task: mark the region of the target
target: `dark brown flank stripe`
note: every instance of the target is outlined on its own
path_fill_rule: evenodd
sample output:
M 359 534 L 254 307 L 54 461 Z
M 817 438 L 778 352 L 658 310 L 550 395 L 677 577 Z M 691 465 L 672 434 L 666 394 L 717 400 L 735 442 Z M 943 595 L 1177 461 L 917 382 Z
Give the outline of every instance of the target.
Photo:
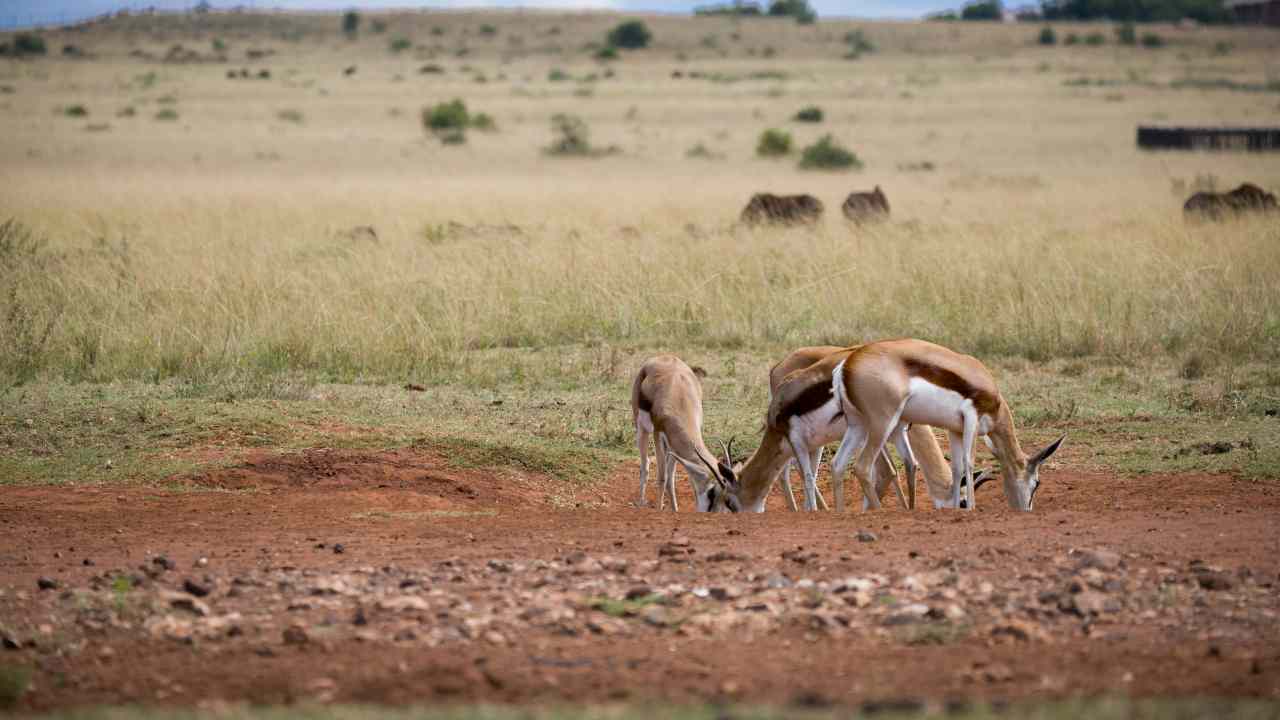
M 778 419 L 779 426 L 788 427 L 790 418 L 811 412 L 821 407 L 831 399 L 833 395 L 830 383 L 816 383 L 807 388 L 779 412 Z
M 637 403 L 638 409 L 643 412 L 651 413 L 652 409 L 652 401 L 647 397 L 642 389 L 638 394 Z
M 995 415 L 999 406 L 998 396 L 976 389 L 962 377 L 950 370 L 921 362 L 914 359 L 907 359 L 904 363 L 906 370 L 910 375 L 921 378 L 933 384 L 953 391 L 968 399 L 972 400 L 979 413 L 985 415 Z

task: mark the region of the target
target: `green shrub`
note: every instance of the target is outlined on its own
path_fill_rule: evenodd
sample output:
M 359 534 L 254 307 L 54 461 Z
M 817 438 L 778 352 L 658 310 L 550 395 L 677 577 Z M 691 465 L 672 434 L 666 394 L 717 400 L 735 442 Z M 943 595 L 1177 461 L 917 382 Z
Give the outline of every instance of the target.
M 1064 40 L 1064 45 L 1075 45 L 1079 43 L 1080 39 L 1078 35 L 1074 33 L 1068 33 Z
M 47 53 L 47 49 L 45 41 L 41 36 L 31 33 L 19 33 L 14 37 L 12 46 L 15 54 L 19 56 L 26 55 L 43 55 Z
M 443 74 L 447 71 L 441 66 L 433 63 L 431 64 L 426 64 L 419 68 L 419 74 Z
M 479 131 L 486 132 L 495 132 L 497 129 L 496 123 L 491 115 L 484 113 L 477 113 L 469 118 L 469 126 Z
M 1220 40 L 1215 43 L 1213 50 L 1213 54 L 1217 56 L 1225 56 L 1231 53 L 1234 48 L 1233 44 L 1224 40 Z
M 304 114 L 300 111 L 296 109 L 286 109 L 278 111 L 277 118 L 282 121 L 297 124 L 303 124 L 304 120 Z
M 88 116 L 89 112 L 85 106 L 81 104 L 74 104 L 63 109 L 63 114 L 69 117 L 74 117 L 79 118 Z
M 482 24 L 479 29 L 479 34 L 483 36 L 490 37 L 497 35 L 498 31 L 494 25 L 490 24 Z
M 165 121 L 167 122 L 179 120 L 179 113 L 172 108 L 165 108 L 161 110 L 154 116 L 157 121 Z
M 436 135 L 447 135 L 455 132 L 465 134 L 471 118 L 467 111 L 467 104 L 460 99 L 455 99 L 447 102 L 439 102 L 429 108 L 422 109 L 422 124 Z
M 858 169 L 862 168 L 862 163 L 853 152 L 839 145 L 829 133 L 812 145 L 804 148 L 799 165 L 800 169 L 811 170 L 823 170 Z
M 548 73 L 547 78 L 548 82 L 562 82 L 570 80 L 571 76 L 566 72 L 559 68 L 553 68 Z
M 594 58 L 601 61 L 609 61 L 618 59 L 619 54 L 616 48 L 612 46 L 606 46 L 594 52 Z
M 1000 20 L 1003 16 L 1003 8 L 1000 0 L 979 0 L 965 5 L 962 9 L 959 19 L 969 21 Z
M 1045 26 L 1040 32 L 1038 39 L 1039 44 L 1049 46 L 1055 45 L 1057 41 L 1056 33 L 1051 26 Z
M 547 153 L 553 155 L 588 155 L 592 153 L 589 137 L 589 129 L 584 120 L 574 115 L 560 113 L 553 116 L 551 121 L 553 136 L 553 143 L 545 149 Z
M 1105 35 L 1099 32 L 1088 34 L 1085 39 L 1085 44 L 1091 46 L 1099 46 L 1105 44 Z
M 390 51 L 396 53 L 402 52 L 412 47 L 412 43 L 408 38 L 402 37 L 396 37 L 390 41 L 389 46 Z
M 349 10 L 342 16 L 342 31 L 349 36 L 354 36 L 358 31 L 361 19 L 359 13 L 354 10 Z
M 1151 48 L 1158 48 L 1164 46 L 1165 42 L 1161 35 L 1151 32 L 1149 32 L 1142 35 L 1141 39 L 1141 43 L 1144 47 Z
M 798 122 L 821 123 L 824 116 L 820 107 L 816 106 L 810 106 L 804 108 L 797 112 L 793 119 Z
M 874 45 L 865 35 L 862 29 L 848 31 L 844 37 L 844 41 L 849 47 L 849 52 L 845 55 L 846 59 L 857 59 L 861 54 L 875 52 L 876 49 Z
M 211 47 L 214 52 L 219 53 L 225 52 L 227 49 L 226 43 L 220 38 L 214 37 L 211 42 Z
M 652 38 L 652 34 L 644 23 L 638 20 L 632 20 L 621 23 L 615 27 L 607 34 L 606 43 L 610 46 L 625 49 L 640 49 L 648 46 Z
M 1137 40 L 1136 29 L 1133 23 L 1124 23 L 1115 29 L 1116 38 L 1119 43 L 1126 45 L 1135 45 Z
M 776 17 L 792 17 L 800 24 L 813 24 L 818 16 L 809 4 L 808 0 L 772 0 L 768 10 L 768 15 Z
M 757 144 L 756 152 L 758 156 L 767 157 L 776 157 L 790 154 L 792 147 L 792 138 L 790 133 L 777 129 L 766 129 L 761 135 Z

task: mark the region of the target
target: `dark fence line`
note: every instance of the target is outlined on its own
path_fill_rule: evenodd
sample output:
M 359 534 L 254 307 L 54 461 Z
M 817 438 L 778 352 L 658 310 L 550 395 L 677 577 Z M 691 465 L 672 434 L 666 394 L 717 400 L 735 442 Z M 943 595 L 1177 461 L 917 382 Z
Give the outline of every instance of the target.
M 1138 126 L 1137 131 L 1137 146 L 1144 149 L 1235 151 L 1280 151 L 1280 128 L 1165 128 Z

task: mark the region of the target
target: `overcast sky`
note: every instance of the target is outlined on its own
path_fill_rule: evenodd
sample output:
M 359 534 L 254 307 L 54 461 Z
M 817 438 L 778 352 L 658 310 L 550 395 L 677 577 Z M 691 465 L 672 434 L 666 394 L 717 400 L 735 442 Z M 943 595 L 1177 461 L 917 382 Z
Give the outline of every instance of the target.
M 707 4 L 710 0 L 329 0 L 210 0 L 215 8 L 243 5 L 260 9 L 281 8 L 295 10 L 338 10 L 350 8 L 445 8 L 493 6 L 543 8 L 586 8 L 660 12 L 687 13 L 696 5 Z M 151 6 L 158 8 L 179 10 L 192 7 L 198 0 L 0 0 L 0 27 L 38 23 L 54 23 L 88 17 L 128 7 L 136 9 Z M 809 0 L 822 17 L 915 18 L 929 12 L 959 5 L 959 0 L 950 3 L 938 0 Z

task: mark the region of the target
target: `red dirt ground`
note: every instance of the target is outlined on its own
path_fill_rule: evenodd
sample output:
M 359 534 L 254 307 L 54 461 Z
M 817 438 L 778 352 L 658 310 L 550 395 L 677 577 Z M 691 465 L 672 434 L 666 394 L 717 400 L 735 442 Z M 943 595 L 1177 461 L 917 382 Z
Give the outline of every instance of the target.
M 137 487 L 7 487 L 0 490 L 0 631 L 12 649 L 0 650 L 0 663 L 32 666 L 35 683 L 19 707 L 38 710 L 86 704 L 133 702 L 189 705 L 227 700 L 272 703 L 308 699 L 402 703 L 417 701 L 588 702 L 628 699 L 856 704 L 874 700 L 980 700 L 1086 694 L 1280 696 L 1280 489 L 1271 484 L 1203 475 L 1125 477 L 1049 470 L 1032 515 L 1008 511 L 996 487 L 975 512 L 887 509 L 872 515 L 790 514 L 775 492 L 768 513 L 759 516 L 695 515 L 684 478 L 681 514 L 633 507 L 637 468 L 624 466 L 599 486 L 565 494 L 563 482 L 526 474 L 450 468 L 434 455 L 408 450 L 378 453 L 319 450 L 287 455 L 257 454 L 237 466 L 178 481 L 189 492 Z M 772 620 L 715 631 L 647 615 L 614 620 L 578 602 L 573 626 L 497 623 L 498 634 L 438 634 L 480 612 L 525 612 L 546 597 L 617 596 L 633 585 L 693 587 L 703 582 L 729 585 L 770 607 L 743 610 Z M 175 639 L 141 631 L 144 620 L 102 613 L 86 618 L 87 597 L 109 597 L 112 576 L 135 574 L 140 593 L 181 589 L 183 578 L 203 576 L 215 591 L 203 599 L 217 612 L 232 607 L 250 616 L 232 638 Z M 457 591 L 444 611 L 366 624 L 386 636 L 352 637 L 346 600 L 290 600 L 291 584 L 352 575 L 416 577 L 399 585 L 428 599 Z M 810 603 L 804 582 L 883 574 L 886 588 L 954 572 L 920 595 L 935 610 L 958 601 L 969 613 L 954 625 L 900 626 L 875 603 L 861 609 L 839 588 Z M 1063 599 L 1093 586 L 1116 607 L 1073 614 L 1036 593 L 1061 590 Z M 1077 550 L 1102 548 L 1120 553 L 1124 565 L 1105 571 L 1081 570 Z M 711 603 L 675 589 L 671 608 L 688 616 Z M 1034 625 L 1029 637 L 1002 643 L 999 628 L 1010 622 Z M 310 636 L 303 642 L 282 641 L 279 628 L 302 623 Z M 159 553 L 177 569 L 142 576 Z M 613 572 L 582 562 L 583 555 L 627 567 Z M 1203 580 L 1205 566 L 1228 584 L 1215 589 Z M 854 534 L 865 527 L 879 535 L 875 542 L 857 542 Z M 769 591 L 767 578 L 785 578 L 789 589 Z M 41 577 L 56 581 L 57 590 L 36 590 Z M 586 497 L 593 509 L 565 509 Z

